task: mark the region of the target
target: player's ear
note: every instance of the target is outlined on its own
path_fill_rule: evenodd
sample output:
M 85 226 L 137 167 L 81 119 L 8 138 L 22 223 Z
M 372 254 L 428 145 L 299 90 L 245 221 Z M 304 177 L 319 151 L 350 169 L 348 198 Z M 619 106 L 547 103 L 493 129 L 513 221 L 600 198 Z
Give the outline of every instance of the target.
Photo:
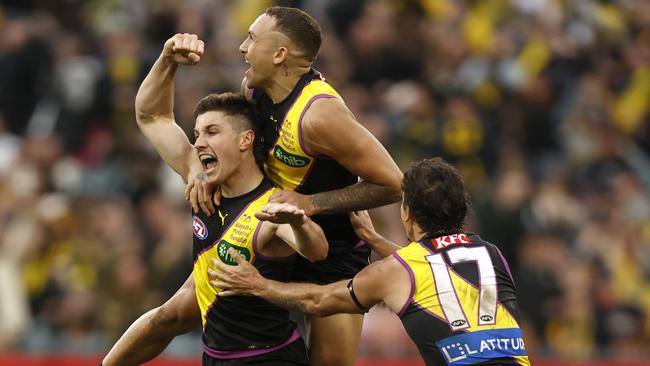
M 248 149 L 252 147 L 254 142 L 255 136 L 255 134 L 253 130 L 247 130 L 240 133 L 240 139 L 239 146 L 241 151 L 243 151 Z
M 403 203 L 402 202 L 402 206 L 404 221 L 407 222 L 411 221 L 413 220 L 412 213 L 409 207 Z
M 289 51 L 287 47 L 281 46 L 276 51 L 273 59 L 274 65 L 279 65 L 286 61 L 289 53 Z
M 402 199 L 400 206 L 400 215 L 402 219 L 405 223 L 411 221 L 412 219 L 410 208 L 406 205 L 403 198 Z

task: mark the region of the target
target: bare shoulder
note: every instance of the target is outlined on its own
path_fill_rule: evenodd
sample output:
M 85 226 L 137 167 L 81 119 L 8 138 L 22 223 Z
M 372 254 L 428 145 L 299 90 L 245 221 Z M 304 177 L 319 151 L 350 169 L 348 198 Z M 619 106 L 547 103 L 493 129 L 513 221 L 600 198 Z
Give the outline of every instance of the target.
M 329 156 L 337 160 L 342 157 L 341 154 L 348 153 L 351 145 L 351 139 L 356 140 L 359 136 L 364 134 L 364 130 L 356 120 L 354 116 L 341 99 L 337 98 L 322 98 L 314 101 L 306 111 L 301 124 L 302 137 L 307 151 L 313 154 L 317 154 Z
M 390 255 L 378 261 L 372 263 L 363 269 L 356 277 L 366 277 L 370 278 L 374 281 L 384 281 L 393 277 L 402 274 L 408 275 L 408 273 L 403 266 L 394 256 Z
M 370 299 L 372 299 L 372 303 L 383 302 L 393 312 L 398 313 L 410 295 L 412 285 L 408 272 L 394 256 L 388 256 L 382 260 L 372 263 L 356 275 L 354 279 L 355 289 L 359 289 L 362 294 Z
M 351 112 L 340 98 L 332 97 L 330 98 L 324 98 L 316 99 L 309 107 L 305 113 L 302 127 L 305 129 L 315 129 L 326 127 L 331 128 L 332 124 L 347 123 L 351 121 L 356 122 L 352 113 Z

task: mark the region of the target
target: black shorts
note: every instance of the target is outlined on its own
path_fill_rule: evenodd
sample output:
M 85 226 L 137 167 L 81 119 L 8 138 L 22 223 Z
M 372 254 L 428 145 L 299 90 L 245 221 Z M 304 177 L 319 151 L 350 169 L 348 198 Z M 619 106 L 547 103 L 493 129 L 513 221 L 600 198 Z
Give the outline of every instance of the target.
M 285 347 L 268 353 L 257 356 L 234 359 L 219 359 L 211 357 L 204 352 L 202 359 L 202 366 L 232 366 L 249 365 L 272 366 L 280 365 L 295 366 L 309 366 L 309 359 L 303 338 L 299 338 Z
M 292 274 L 292 281 L 297 282 L 308 282 L 323 285 L 354 277 L 360 271 L 369 264 L 371 250 L 365 243 L 359 244 L 359 239 L 355 238 L 347 243 L 334 242 L 330 241 L 330 246 L 327 258 L 324 260 L 312 263 L 301 256 L 297 256 Z

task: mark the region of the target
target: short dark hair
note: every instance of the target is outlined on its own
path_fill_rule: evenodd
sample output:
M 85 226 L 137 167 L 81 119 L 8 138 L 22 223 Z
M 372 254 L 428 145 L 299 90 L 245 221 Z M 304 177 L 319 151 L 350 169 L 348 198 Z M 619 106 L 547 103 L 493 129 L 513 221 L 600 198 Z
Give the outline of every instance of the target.
M 260 129 L 255 116 L 253 103 L 247 99 L 244 95 L 228 92 L 218 94 L 216 93 L 210 94 L 202 98 L 197 104 L 193 114 L 195 119 L 200 115 L 212 111 L 218 111 L 235 118 L 229 119 L 229 123 L 236 131 L 241 132 L 252 129 L 255 135 L 253 146 L 253 151 L 257 165 L 264 171 L 264 164 L 266 160 L 266 156 L 262 142 Z
M 202 98 L 197 104 L 194 110 L 194 116 L 195 120 L 201 114 L 211 111 L 219 111 L 230 116 L 238 116 L 243 117 L 236 120 L 242 124 L 234 127 L 241 131 L 254 128 L 254 117 L 253 107 L 250 101 L 243 95 L 228 92 L 226 93 L 216 93 L 210 94 Z
M 311 16 L 305 12 L 297 8 L 274 6 L 266 10 L 265 14 L 275 19 L 276 29 L 285 35 L 305 53 L 306 58 L 313 62 L 317 55 L 322 41 L 321 30 L 316 20 Z
M 440 158 L 431 158 L 412 163 L 405 175 L 403 180 L 404 204 L 408 206 L 417 224 L 429 234 L 436 236 L 454 234 L 462 232 L 464 223 L 470 204 L 466 193 L 462 176 L 457 169 Z

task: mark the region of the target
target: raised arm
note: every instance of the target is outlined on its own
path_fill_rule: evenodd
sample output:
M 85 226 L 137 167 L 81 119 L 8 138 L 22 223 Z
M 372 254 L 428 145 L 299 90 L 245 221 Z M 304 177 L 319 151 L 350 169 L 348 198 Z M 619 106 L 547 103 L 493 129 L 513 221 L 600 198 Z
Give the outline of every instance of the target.
M 194 278 L 191 274 L 188 279 L 172 298 L 160 307 L 151 310 L 140 317 L 133 323 L 116 343 L 102 362 L 102 366 L 127 366 L 138 365 L 152 359 L 164 351 L 164 350 L 174 337 L 188 332 L 201 325 L 200 310 L 196 299 Z
M 308 215 L 340 213 L 374 208 L 398 201 L 401 197 L 401 184 L 403 175 L 387 151 L 376 138 L 355 119 L 353 115 L 339 98 L 323 98 L 315 101 L 305 113 L 302 123 L 302 134 L 306 152 L 315 155 L 323 155 L 334 159 L 351 173 L 360 177 L 363 181 L 341 189 L 304 196 L 288 191 L 279 192 L 271 201 L 293 203 L 304 209 Z
M 173 111 L 174 77 L 179 65 L 182 64 L 193 65 L 199 62 L 204 50 L 203 41 L 199 40 L 196 35 L 182 34 L 177 34 L 166 41 L 161 54 L 139 88 L 135 102 L 136 118 L 138 126 L 144 135 L 149 140 L 166 163 L 176 171 L 186 182 L 203 171 L 203 167 L 187 137 L 181 128 L 175 123 Z
M 229 266 L 213 259 L 213 263 L 218 271 L 208 270 L 212 285 L 223 289 L 218 296 L 249 295 L 261 297 L 284 308 L 316 315 L 323 316 L 339 313 L 363 313 L 378 303 L 383 302 L 394 312 L 398 313 L 407 301 L 412 285 L 407 271 L 392 257 L 387 258 L 369 265 L 356 275 L 352 281 L 345 280 L 323 286 L 311 284 L 277 282 L 262 277 L 255 268 L 233 250 L 229 251 L 238 263 L 238 266 Z
M 328 253 L 328 243 L 321 227 L 314 222 L 306 215 L 304 211 L 292 205 L 284 203 L 268 203 L 259 211 L 255 215 L 258 219 L 275 224 L 269 229 L 274 230 L 274 235 L 281 239 L 301 255 L 312 262 L 322 260 L 326 258 Z

